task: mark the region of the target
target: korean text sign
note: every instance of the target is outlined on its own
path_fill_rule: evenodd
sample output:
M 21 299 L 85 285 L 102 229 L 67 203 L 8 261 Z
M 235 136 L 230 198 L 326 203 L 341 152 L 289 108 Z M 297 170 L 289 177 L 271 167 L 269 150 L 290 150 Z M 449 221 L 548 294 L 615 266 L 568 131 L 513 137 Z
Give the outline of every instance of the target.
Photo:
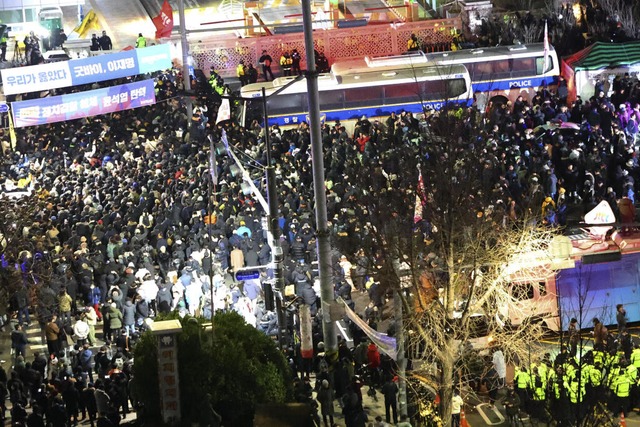
M 11 103 L 15 127 L 22 127 L 38 125 L 76 119 L 151 105 L 155 103 L 154 79 L 150 79 L 142 81 L 88 91 L 24 101 L 15 102 Z
M 109 54 L 67 61 L 23 67 L 11 68 L 1 70 L 4 94 L 9 95 L 19 94 L 87 84 L 172 68 L 170 49 L 168 43 L 154 46 Z

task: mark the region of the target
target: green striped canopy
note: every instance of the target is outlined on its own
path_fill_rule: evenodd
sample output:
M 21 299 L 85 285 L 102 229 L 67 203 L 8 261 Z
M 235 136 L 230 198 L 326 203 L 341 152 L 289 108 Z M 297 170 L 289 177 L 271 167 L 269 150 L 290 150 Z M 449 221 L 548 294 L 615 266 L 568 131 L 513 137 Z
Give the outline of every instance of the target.
M 585 70 L 595 70 L 607 68 L 614 68 L 640 64 L 640 41 L 634 41 L 623 43 L 611 43 L 597 42 L 590 46 L 570 56 L 564 58 L 565 62 L 576 71 Z

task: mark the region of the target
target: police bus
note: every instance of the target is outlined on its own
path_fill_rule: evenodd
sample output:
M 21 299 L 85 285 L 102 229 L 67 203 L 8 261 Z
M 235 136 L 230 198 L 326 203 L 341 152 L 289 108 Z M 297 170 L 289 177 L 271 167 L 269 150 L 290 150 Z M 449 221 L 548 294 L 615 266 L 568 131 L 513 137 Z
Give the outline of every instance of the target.
M 318 78 L 319 100 L 322 121 L 331 122 L 339 120 L 351 130 L 356 120 L 364 116 L 371 120 L 388 117 L 393 112 L 399 113 L 403 111 L 421 113 L 429 109 L 440 109 L 444 106 L 458 104 L 469 105 L 472 100 L 470 75 L 464 65 L 439 66 L 429 62 L 425 54 L 418 52 L 417 54 L 380 57 L 366 57 L 362 59 L 337 62 L 333 65 L 330 73 L 320 74 Z M 263 122 L 262 88 L 264 88 L 267 98 L 267 109 L 270 125 L 290 126 L 308 121 L 307 83 L 302 79 L 292 82 L 297 77 L 281 77 L 271 81 L 242 86 L 240 107 L 238 111 L 240 124 L 249 125 L 253 119 Z
M 434 53 L 427 54 L 428 62 L 442 65 L 464 65 L 468 69 L 476 98 L 481 96 L 487 101 L 495 103 L 503 103 L 507 101 L 515 101 L 521 94 L 525 100 L 531 101 L 536 92 L 545 86 L 551 88 L 556 86 L 560 72 L 558 58 L 554 48 L 550 45 L 547 54 L 547 61 L 545 70 L 545 52 L 543 43 L 502 46 Z

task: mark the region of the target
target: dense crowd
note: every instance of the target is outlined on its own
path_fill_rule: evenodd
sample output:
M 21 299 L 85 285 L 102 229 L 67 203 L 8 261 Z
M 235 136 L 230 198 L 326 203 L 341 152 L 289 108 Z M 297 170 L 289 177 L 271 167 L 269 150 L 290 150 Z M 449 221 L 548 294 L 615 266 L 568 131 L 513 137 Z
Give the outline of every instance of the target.
M 156 314 L 175 311 L 208 317 L 217 310 L 234 310 L 266 334 L 277 335 L 277 317 L 264 300 L 262 284 L 269 274 L 265 271 L 259 279 L 238 282 L 232 274 L 242 268 L 269 264 L 272 256 L 261 221 L 265 214 L 256 199 L 243 191 L 241 178 L 232 175 L 232 160 L 220 153 L 216 158 L 217 185 L 212 185 L 209 149 L 225 129 L 231 146 L 247 161 L 266 165 L 262 127 L 256 122 L 245 128 L 232 123 L 214 123 L 220 99 L 204 79 L 195 89 L 201 95 L 190 118 L 175 96 L 182 78 L 172 71 L 156 75 L 157 105 L 98 117 L 20 130 L 15 148 L 10 147 L 8 131 L 1 136 L 5 162 L 1 178 L 5 205 L 30 200 L 32 220 L 19 232 L 31 249 L 2 255 L 2 276 L 14 318 L 16 362 L 4 385 L 13 405 L 12 418 L 20 421 L 26 403 L 33 405 L 32 418 L 43 414 L 56 426 L 81 412 L 117 424 L 118 412 L 127 413 L 127 396 L 135 406 L 129 359 L 137 335 Z M 532 99 L 499 105 L 477 103 L 472 107 L 455 111 L 470 148 L 481 146 L 482 182 L 503 222 L 516 220 L 532 205 L 549 225 L 567 223 L 567 206 L 590 207 L 606 199 L 624 221 L 632 222 L 638 170 L 636 141 L 640 116 L 640 84 L 625 74 L 608 83 L 598 82 L 594 98 L 567 103 L 567 84 L 561 81 L 557 90 L 542 89 Z M 341 123 L 323 125 L 328 216 L 334 245 L 331 255 L 337 294 L 353 306 L 351 292 L 368 292 L 371 303 L 359 312 L 375 327 L 383 309 L 384 289 L 370 260 L 375 258 L 373 230 L 376 224 L 358 222 L 368 216 L 367 207 L 359 203 L 363 190 L 384 191 L 388 188 L 415 188 L 417 173 L 404 173 L 400 159 L 406 156 L 436 161 L 438 151 L 424 137 L 441 112 L 429 112 L 417 117 L 405 112 L 381 120 L 360 119 L 352 135 Z M 269 129 L 278 182 L 279 218 L 285 262 L 286 297 L 310 305 L 314 316 L 319 311 L 314 202 L 308 126 L 302 124 L 294 130 Z M 24 362 L 25 337 L 23 326 L 38 321 L 49 355 L 35 354 L 32 362 Z M 344 377 L 331 378 L 331 390 L 339 395 L 354 393 L 349 366 L 371 364 L 368 359 L 345 355 Z M 291 340 L 292 367 L 307 379 L 310 369 Z M 369 371 L 378 386 L 386 385 L 394 370 L 376 368 Z M 335 242 L 348 235 L 357 247 L 350 254 L 340 253 Z M 371 189 L 356 186 L 360 167 L 371 171 Z M 288 316 L 288 329 L 295 334 L 293 304 Z M 320 345 L 320 321 L 315 322 L 315 345 Z M 361 398 L 353 401 L 355 426 Z M 354 328 L 353 334 L 366 344 L 363 336 Z M 560 126 L 571 121 L 577 129 Z

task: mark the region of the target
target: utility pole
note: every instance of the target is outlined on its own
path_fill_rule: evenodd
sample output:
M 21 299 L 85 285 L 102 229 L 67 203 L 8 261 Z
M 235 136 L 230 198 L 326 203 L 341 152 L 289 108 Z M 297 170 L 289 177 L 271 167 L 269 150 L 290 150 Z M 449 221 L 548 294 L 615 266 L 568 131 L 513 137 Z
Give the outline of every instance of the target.
M 272 249 L 272 258 L 274 265 L 274 283 L 277 293 L 275 300 L 276 307 L 276 311 L 278 318 L 279 332 L 278 337 L 281 350 L 286 348 L 285 344 L 287 336 L 286 323 L 286 318 L 282 302 L 284 295 L 283 252 L 280 243 L 280 229 L 278 223 L 278 204 L 276 182 L 275 168 L 272 163 L 271 156 L 271 148 L 270 133 L 268 121 L 267 99 L 265 90 L 263 86 L 262 93 L 264 120 L 264 133 L 267 165 L 266 168 L 267 190 L 268 214 L 268 226 L 271 237 L 273 240 L 270 245 Z
M 315 204 L 317 243 L 322 310 L 322 320 L 325 349 L 330 361 L 337 359 L 338 345 L 335 324 L 331 319 L 331 308 L 335 301 L 334 296 L 330 250 L 330 233 L 328 229 L 325 183 L 323 151 L 322 145 L 317 73 L 315 62 L 311 8 L 310 0 L 302 0 L 303 23 L 307 68 L 306 76 L 308 97 L 310 130 Z
M 407 408 L 406 369 L 407 361 L 405 355 L 405 344 L 403 328 L 403 307 L 402 299 L 400 295 L 401 289 L 394 291 L 394 317 L 396 333 L 395 335 L 397 346 L 397 357 L 396 362 L 398 367 L 398 371 L 399 385 L 398 383 L 399 392 L 398 396 L 399 410 L 399 415 L 408 415 Z
M 182 68 L 184 89 L 187 94 L 185 98 L 187 121 L 190 123 L 193 113 L 192 101 L 190 95 L 191 85 L 191 81 L 189 73 L 188 55 L 188 45 L 186 33 L 186 23 L 184 7 L 184 0 L 179 0 L 179 16 L 181 39 L 182 61 Z

